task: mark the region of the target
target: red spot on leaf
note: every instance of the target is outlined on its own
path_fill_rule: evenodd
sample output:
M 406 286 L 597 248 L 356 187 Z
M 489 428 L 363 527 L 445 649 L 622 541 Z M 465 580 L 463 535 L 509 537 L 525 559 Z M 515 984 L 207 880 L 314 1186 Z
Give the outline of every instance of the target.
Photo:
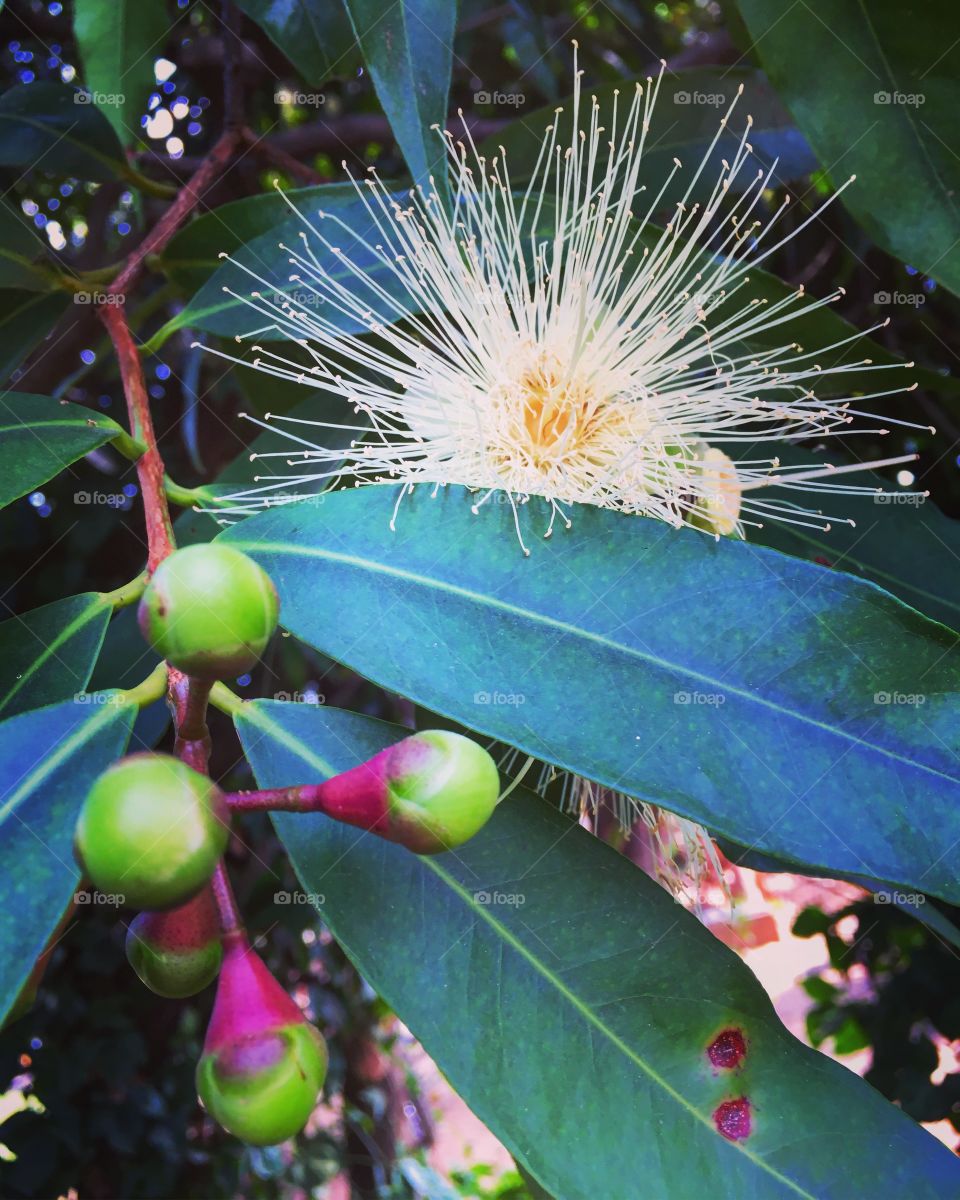
M 827 567 L 832 568 L 834 565 L 832 561 L 823 556 L 816 555 L 813 559 L 814 562 Z
M 736 1142 L 745 1140 L 751 1135 L 751 1106 L 748 1098 L 742 1097 L 735 1100 L 726 1101 L 720 1104 L 713 1113 L 714 1122 L 719 1133 L 729 1140 Z
M 746 1053 L 746 1045 L 743 1035 L 739 1029 L 731 1028 L 722 1031 L 708 1047 L 707 1053 L 711 1063 L 716 1069 L 733 1069 L 739 1066 Z

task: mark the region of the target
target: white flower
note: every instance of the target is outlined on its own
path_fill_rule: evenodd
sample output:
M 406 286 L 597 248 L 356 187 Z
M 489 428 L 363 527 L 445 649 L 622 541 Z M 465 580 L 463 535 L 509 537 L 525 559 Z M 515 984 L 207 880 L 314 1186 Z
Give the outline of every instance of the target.
M 772 443 L 876 430 L 862 403 L 904 389 L 900 387 L 852 399 L 843 395 L 845 373 L 881 368 L 858 363 L 830 366 L 852 338 L 810 353 L 790 339 L 789 321 L 838 298 L 806 299 L 802 289 L 772 303 L 740 296 L 751 269 L 817 216 L 780 239 L 773 232 L 787 202 L 771 213 L 764 194 L 774 168 L 741 181 L 751 157 L 747 128 L 704 204 L 689 199 L 710 158 L 709 150 L 659 237 L 648 222 L 667 186 L 682 169 L 677 159 L 668 181 L 644 179 L 644 145 L 662 76 L 602 117 L 596 99 L 585 105 L 576 68 L 570 143 L 558 145 L 559 119 L 546 131 L 530 184 L 515 194 L 505 156 L 480 157 L 467 129 L 461 142 L 445 132 L 452 203 L 448 209 L 432 191 L 395 198 L 374 173 L 354 184 L 377 233 L 375 242 L 361 241 L 364 259 L 392 278 L 387 289 L 340 244 L 358 245 L 356 236 L 335 214 L 303 213 L 300 245 L 286 248 L 296 296 L 238 295 L 269 322 L 248 336 L 274 332 L 300 343 L 307 366 L 256 346 L 258 370 L 348 399 L 362 417 L 345 461 L 341 443 L 324 447 L 324 430 L 344 428 L 324 420 L 321 401 L 314 421 L 268 415 L 265 422 L 290 437 L 289 474 L 258 476 L 256 486 L 233 496 L 234 512 L 295 500 L 305 485 L 352 474 L 364 482 L 462 484 L 476 491 L 475 511 L 494 493 L 505 493 L 513 507 L 535 494 L 553 505 L 547 536 L 566 504 L 587 503 L 727 534 L 760 522 L 765 515 L 826 528 L 828 517 L 788 500 L 759 499 L 759 490 L 773 483 L 800 493 L 873 490 L 828 481 L 853 467 L 780 468 Z M 744 339 L 784 328 L 760 354 L 744 351 Z M 340 332 L 335 310 L 375 337 Z M 862 466 L 911 461 L 905 455 Z

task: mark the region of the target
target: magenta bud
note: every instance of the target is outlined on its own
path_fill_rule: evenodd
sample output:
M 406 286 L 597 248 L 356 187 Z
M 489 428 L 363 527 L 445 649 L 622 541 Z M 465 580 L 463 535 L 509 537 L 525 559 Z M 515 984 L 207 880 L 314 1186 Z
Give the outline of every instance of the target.
M 169 998 L 184 998 L 195 994 L 207 986 L 218 974 L 222 958 L 218 913 L 211 889 L 207 886 L 185 904 L 172 910 L 140 913 L 129 926 L 126 939 L 127 957 L 142 982 L 156 994 Z

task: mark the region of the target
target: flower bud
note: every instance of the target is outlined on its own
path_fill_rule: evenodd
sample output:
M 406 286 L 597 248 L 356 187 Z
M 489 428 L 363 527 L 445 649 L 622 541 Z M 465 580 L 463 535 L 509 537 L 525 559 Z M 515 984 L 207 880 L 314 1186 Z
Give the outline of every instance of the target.
M 126 951 L 129 962 L 143 983 L 158 995 L 176 999 L 192 996 L 207 986 L 217 976 L 222 958 L 219 920 L 212 892 L 208 885 L 185 904 L 166 912 L 147 912 L 139 914 L 129 926 L 126 938 Z
M 305 1020 L 301 1012 L 242 937 L 235 936 L 227 941 L 214 1010 L 196 1075 L 198 1094 L 208 1112 L 228 1131 L 249 1144 L 267 1146 L 283 1141 L 301 1131 L 313 1111 L 327 1071 L 327 1049 L 321 1034 Z
M 168 909 L 182 904 L 202 888 L 212 875 L 229 838 L 229 815 L 221 792 L 211 780 L 170 755 L 142 753 L 118 761 L 96 780 L 84 803 L 76 828 L 75 851 L 79 862 L 98 890 L 123 896 L 123 902 L 144 909 Z
M 236 676 L 250 669 L 260 659 L 277 624 L 279 606 L 276 591 L 268 575 L 250 558 L 226 545 L 193 545 L 174 552 L 158 565 L 139 604 L 138 619 L 143 636 L 169 663 L 190 676 L 211 680 Z

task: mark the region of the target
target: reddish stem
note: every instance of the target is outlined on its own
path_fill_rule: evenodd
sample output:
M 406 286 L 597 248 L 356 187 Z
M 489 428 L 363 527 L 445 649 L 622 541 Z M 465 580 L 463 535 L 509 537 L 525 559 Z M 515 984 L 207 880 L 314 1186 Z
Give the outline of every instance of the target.
M 239 811 L 265 811 L 320 812 L 344 823 L 385 835 L 389 825 L 386 773 L 388 761 L 394 751 L 392 747 L 381 752 L 367 762 L 321 783 L 227 794 L 226 800 L 231 809 Z

